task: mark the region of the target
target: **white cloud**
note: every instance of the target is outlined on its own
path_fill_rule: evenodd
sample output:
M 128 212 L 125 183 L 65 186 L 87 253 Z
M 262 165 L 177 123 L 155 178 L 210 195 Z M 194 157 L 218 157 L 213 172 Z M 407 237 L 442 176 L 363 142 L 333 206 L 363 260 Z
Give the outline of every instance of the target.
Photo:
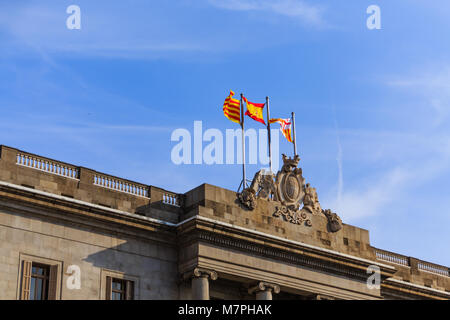
M 450 149 L 448 146 L 442 150 L 441 155 L 436 155 L 423 162 L 416 159 L 405 159 L 405 163 L 391 167 L 385 170 L 375 171 L 361 179 L 352 180 L 352 183 L 347 183 L 347 188 L 342 193 L 340 197 L 330 196 L 325 202 L 347 222 L 356 221 L 362 218 L 378 215 L 389 214 L 395 214 L 393 207 L 400 205 L 405 206 L 406 203 L 419 203 L 427 200 L 417 198 L 417 193 L 423 194 L 419 191 L 423 185 L 440 177 L 446 174 L 450 171 Z M 430 203 L 430 210 L 432 205 L 439 205 Z M 424 196 L 428 190 L 424 190 Z
M 380 177 L 369 180 L 361 184 L 364 185 L 356 188 L 354 187 L 342 194 L 340 201 L 336 201 L 333 206 L 336 211 L 346 220 L 351 220 L 364 217 L 371 216 L 381 213 L 381 210 L 397 199 L 399 195 L 406 185 L 412 178 L 411 173 L 402 168 L 395 168 Z
M 404 95 L 408 102 L 395 106 L 399 114 L 404 114 L 404 119 L 417 125 L 394 131 L 379 131 L 343 129 L 339 130 L 338 151 L 338 182 L 323 198 L 323 204 L 340 214 L 345 221 L 350 222 L 377 215 L 395 214 L 393 208 L 407 208 L 407 203 L 416 203 L 428 208 L 440 207 L 443 201 L 426 204 L 426 200 L 416 197 L 426 185 L 447 176 L 450 171 L 450 130 L 448 124 L 450 120 L 450 66 L 442 63 L 440 67 L 430 67 L 425 71 L 420 71 L 413 74 L 392 77 L 388 80 L 384 79 L 384 84 L 397 90 L 397 94 Z M 343 175 L 342 166 L 353 164 L 366 170 L 363 176 L 346 176 L 346 190 L 343 189 Z M 346 163 L 342 163 L 342 148 L 346 150 Z M 431 190 L 423 190 L 424 197 Z M 357 172 L 353 168 L 349 174 Z
M 269 12 L 289 17 L 296 18 L 315 25 L 324 25 L 325 23 L 322 16 L 323 14 L 324 8 L 320 6 L 307 4 L 305 1 L 297 0 L 209 0 L 209 3 L 216 7 L 229 10 L 242 11 L 262 11 Z
M 409 76 L 395 77 L 385 82 L 391 87 L 405 90 L 411 94 L 418 95 L 427 100 L 427 103 L 434 115 L 434 126 L 439 126 L 449 119 L 450 115 L 450 65 L 443 64 L 438 67 L 431 67 L 431 71 L 419 71 Z

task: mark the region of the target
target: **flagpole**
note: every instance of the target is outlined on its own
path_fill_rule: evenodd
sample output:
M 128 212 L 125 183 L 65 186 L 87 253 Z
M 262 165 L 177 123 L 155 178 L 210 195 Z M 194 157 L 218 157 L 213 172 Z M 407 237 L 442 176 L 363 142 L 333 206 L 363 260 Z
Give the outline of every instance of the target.
M 243 190 L 247 188 L 246 177 L 245 164 L 246 162 L 245 157 L 245 146 L 244 127 L 244 115 L 243 108 L 244 110 L 243 99 L 243 95 L 242 93 L 240 94 L 241 118 L 242 140 L 242 153 L 243 173 L 243 179 L 242 184 Z
M 292 112 L 292 120 L 293 132 L 293 136 L 294 152 L 294 158 L 297 154 L 296 139 L 295 122 L 295 114 L 296 113 Z
M 268 139 L 268 148 L 269 156 L 270 170 L 272 174 L 272 165 L 271 146 L 271 140 L 270 121 L 270 115 L 269 102 L 269 98 L 267 95 L 266 99 L 267 113 L 267 121 Z

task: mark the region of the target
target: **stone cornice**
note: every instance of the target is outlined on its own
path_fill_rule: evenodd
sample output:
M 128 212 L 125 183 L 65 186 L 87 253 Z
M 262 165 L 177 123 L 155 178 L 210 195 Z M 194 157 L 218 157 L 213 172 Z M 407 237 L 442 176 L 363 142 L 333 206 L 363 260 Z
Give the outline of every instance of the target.
M 225 224 L 209 219 L 202 217 L 198 217 L 180 226 L 178 230 L 180 245 L 191 243 L 194 241 L 203 241 L 213 243 L 220 246 L 244 251 L 259 255 L 293 263 L 317 270 L 318 269 L 354 278 L 355 277 L 366 280 L 368 276 L 366 270 L 369 265 L 376 265 L 380 267 L 382 278 L 387 278 L 392 276 L 397 271 L 394 267 L 382 264 L 378 262 L 356 257 L 290 240 L 260 233 L 256 231 Z
M 450 300 L 450 292 L 443 291 L 404 281 L 392 278 L 388 278 L 381 285 L 384 290 L 393 290 L 397 293 L 400 292 L 404 294 L 421 297 L 419 298 L 424 299 L 422 298 L 430 299 L 439 299 Z
M 158 239 L 167 242 L 167 241 L 175 243 L 176 236 L 173 232 L 174 224 L 166 223 L 162 221 L 101 206 L 74 199 L 45 192 L 0 181 L 0 198 L 7 200 L 1 205 L 10 209 L 28 212 L 41 215 L 49 216 L 55 219 L 59 219 L 89 225 L 97 225 L 105 228 L 109 225 L 117 227 L 119 224 L 124 232 L 126 227 L 137 229 L 144 231 L 150 231 L 154 234 L 158 233 Z

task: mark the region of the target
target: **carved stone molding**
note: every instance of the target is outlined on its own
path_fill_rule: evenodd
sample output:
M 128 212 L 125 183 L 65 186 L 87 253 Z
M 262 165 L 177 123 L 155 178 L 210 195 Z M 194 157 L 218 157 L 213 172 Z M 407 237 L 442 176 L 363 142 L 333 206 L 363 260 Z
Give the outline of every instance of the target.
M 274 217 L 278 217 L 283 216 L 284 220 L 288 222 L 295 224 L 301 225 L 301 224 L 305 223 L 306 226 L 312 226 L 312 223 L 310 219 L 308 219 L 307 213 L 303 210 L 296 210 L 295 206 L 294 208 L 289 206 L 288 207 L 284 206 L 278 207 L 277 205 L 275 213 L 273 215 Z
M 280 291 L 280 287 L 276 284 L 261 281 L 256 284 L 256 285 L 249 288 L 248 291 L 249 294 L 255 294 L 259 292 L 269 291 L 278 294 Z
M 270 257 L 275 259 L 289 262 L 318 271 L 319 270 L 352 278 L 363 280 L 367 280 L 367 275 L 364 269 L 350 267 L 343 263 L 338 261 L 332 262 L 327 259 L 323 259 L 296 253 L 290 252 L 277 248 L 268 247 L 263 245 L 252 243 L 248 241 L 217 235 L 207 232 L 201 232 L 197 234 L 200 239 L 214 244 L 231 248 L 241 250 L 266 257 Z

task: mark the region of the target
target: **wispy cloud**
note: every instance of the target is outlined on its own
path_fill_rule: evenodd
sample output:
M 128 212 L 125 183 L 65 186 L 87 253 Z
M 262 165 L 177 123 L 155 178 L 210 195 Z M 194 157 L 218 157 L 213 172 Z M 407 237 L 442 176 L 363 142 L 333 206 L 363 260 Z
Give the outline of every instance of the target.
M 23 52 L 26 56 L 30 49 L 42 52 L 77 55 L 79 57 L 88 56 L 151 59 L 164 57 L 173 53 L 185 53 L 203 51 L 209 51 L 211 47 L 207 43 L 193 34 L 177 28 L 178 19 L 168 22 L 167 10 L 151 3 L 141 2 L 137 8 L 124 5 L 112 4 L 90 3 L 84 0 L 79 0 L 77 4 L 81 7 L 82 30 L 67 30 L 65 22 L 68 16 L 63 5 L 45 0 L 39 3 L 31 1 L 25 4 L 9 4 L 6 10 L 0 10 L 0 27 L 3 32 L 0 37 L 6 48 L 0 54 L 5 55 L 15 56 Z M 174 15 L 180 15 L 180 10 L 175 3 L 173 7 Z
M 429 183 L 439 179 L 450 172 L 450 131 L 448 125 L 450 121 L 450 66 L 441 63 L 444 67 L 429 68 L 425 71 L 391 77 L 383 80 L 383 85 L 393 89 L 400 99 L 408 101 L 395 106 L 402 118 L 420 125 L 410 127 L 406 126 L 396 131 L 379 131 L 343 129 L 339 131 L 338 142 L 338 171 L 337 194 L 331 191 L 324 202 L 342 215 L 345 220 L 356 221 L 367 217 L 381 215 L 391 212 L 396 205 L 407 203 L 422 202 L 417 197 L 417 193 Z M 349 178 L 344 191 L 342 177 L 342 143 L 345 147 L 348 165 L 354 164 L 365 169 L 363 176 Z M 334 120 L 336 133 L 337 129 L 336 119 Z
M 336 196 L 330 195 L 325 202 L 348 222 L 354 222 L 367 217 L 392 213 L 394 207 L 406 203 L 421 202 L 417 197 L 417 193 L 421 193 L 419 190 L 426 184 L 437 179 L 450 171 L 450 143 L 442 143 L 450 140 L 450 136 L 435 137 L 435 142 L 428 146 L 423 145 L 411 135 L 411 143 L 416 144 L 417 156 L 422 152 L 426 156 L 412 158 L 407 151 L 403 156 L 403 161 L 395 161 L 390 165 L 380 166 L 375 170 L 367 169 L 364 176 L 347 183 L 346 189 Z M 382 144 L 387 135 L 379 135 L 380 141 L 369 147 L 375 150 L 378 144 Z M 409 148 L 407 145 L 404 150 L 401 144 L 394 143 L 398 154 Z M 354 153 L 361 152 L 357 146 L 350 151 Z M 385 155 L 385 161 L 390 162 L 389 154 Z M 338 181 L 338 190 L 340 187 L 340 181 Z
M 345 220 L 350 221 L 361 218 L 376 215 L 381 213 L 383 208 L 385 208 L 399 198 L 399 194 L 404 188 L 408 181 L 412 178 L 408 171 L 402 168 L 395 168 L 379 177 L 372 177 L 372 179 L 359 184 L 360 186 L 349 189 L 334 203 L 334 207 L 341 215 Z
M 337 202 L 339 206 L 341 204 L 343 189 L 344 182 L 343 179 L 343 153 L 342 144 L 341 144 L 339 131 L 336 114 L 336 109 L 334 105 L 333 104 L 332 110 L 333 108 L 333 117 L 336 135 L 337 149 L 337 155 L 336 159 L 338 168 L 338 179 Z
M 300 0 L 207 0 L 210 4 L 216 7 L 229 10 L 242 11 L 257 11 L 268 12 L 289 17 L 296 18 L 308 23 L 321 26 L 325 24 L 323 17 L 324 7 L 316 5 L 312 5 Z
M 298 21 L 321 28 L 327 25 L 323 19 L 324 7 L 307 3 L 303 0 L 232 0 L 174 1 L 169 3 L 138 0 L 132 7 L 122 3 L 112 3 L 105 1 L 96 1 L 78 0 L 77 5 L 81 7 L 82 30 L 68 30 L 65 23 L 68 16 L 65 6 L 48 0 L 40 0 L 18 4 L 10 3 L 0 11 L 0 40 L 4 46 L 0 52 L 0 57 L 16 58 L 28 55 L 30 51 L 34 51 L 46 58 L 56 55 L 73 58 L 115 58 L 136 60 L 175 59 L 205 59 L 239 51 L 252 50 L 294 40 L 284 32 L 285 37 L 281 37 L 276 26 L 260 26 L 256 27 L 244 19 L 237 19 L 231 24 L 225 10 L 252 11 L 286 18 L 290 21 Z M 211 6 L 222 9 L 211 14 Z M 229 42 L 233 41 L 234 45 L 230 47 Z M 241 36 L 236 39 L 237 31 Z M 287 32 L 296 32 L 296 28 Z M 205 11 L 209 12 L 206 20 Z M 245 46 L 239 45 L 245 42 Z
M 448 120 L 450 116 L 450 65 L 444 64 L 437 67 L 433 67 L 426 71 L 417 71 L 414 73 L 406 76 L 394 77 L 386 81 L 387 85 L 394 88 L 406 90 L 407 93 L 418 95 L 425 99 L 435 116 L 433 125 L 438 126 Z

